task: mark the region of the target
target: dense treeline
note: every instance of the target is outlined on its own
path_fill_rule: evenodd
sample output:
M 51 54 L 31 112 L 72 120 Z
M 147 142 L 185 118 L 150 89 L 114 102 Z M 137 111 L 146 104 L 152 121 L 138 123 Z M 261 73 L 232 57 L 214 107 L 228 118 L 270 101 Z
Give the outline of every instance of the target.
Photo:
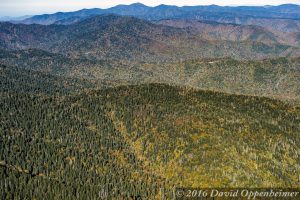
M 114 127 L 113 122 L 106 115 L 106 109 L 103 101 L 95 101 L 92 97 L 86 95 L 67 99 L 40 97 L 23 94 L 1 93 L 1 100 L 1 157 L 2 165 L 13 165 L 17 169 L 1 168 L 1 185 L 3 189 L 1 193 L 1 199 L 24 199 L 34 198 L 41 199 L 45 198 L 66 199 L 83 198 L 98 199 L 100 194 L 110 197 L 136 198 L 140 197 L 145 198 L 157 195 L 164 182 L 153 174 L 144 170 L 141 163 L 136 158 L 128 145 L 124 141 L 122 137 Z
M 188 187 L 194 186 L 219 187 L 299 187 L 299 156 L 300 150 L 299 146 L 300 116 L 299 108 L 287 105 L 279 101 L 256 97 L 227 95 L 220 93 L 180 89 L 162 85 L 144 85 L 135 87 L 116 89 L 114 95 L 110 96 L 112 102 L 116 101 L 112 107 L 117 111 L 111 115 L 119 131 L 124 134 L 128 142 L 135 147 L 137 155 L 151 163 L 150 168 L 177 185 Z
M 0 63 L 0 92 L 10 92 L 27 93 L 42 94 L 55 95 L 53 94 L 62 95 L 78 92 L 85 89 L 89 89 L 97 87 L 97 85 L 88 80 L 83 79 L 71 78 L 56 76 L 42 72 L 24 69 L 21 68 L 2 65 Z
M 50 96 L 19 93 L 12 91 L 1 92 L 0 101 L 0 120 L 1 144 L 0 149 L 1 199 L 106 199 L 158 199 L 163 196 L 168 199 L 172 198 L 172 190 L 174 186 L 194 187 L 198 186 L 239 187 L 245 186 L 258 187 L 299 187 L 300 159 L 299 135 L 300 127 L 300 109 L 278 101 L 265 98 L 228 95 L 222 93 L 199 91 L 186 88 L 180 88 L 159 84 L 125 86 L 64 96 Z

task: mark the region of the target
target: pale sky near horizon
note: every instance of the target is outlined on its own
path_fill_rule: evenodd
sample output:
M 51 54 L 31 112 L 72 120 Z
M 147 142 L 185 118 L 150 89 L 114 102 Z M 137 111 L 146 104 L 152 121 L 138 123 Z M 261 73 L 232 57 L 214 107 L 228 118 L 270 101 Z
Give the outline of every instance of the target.
M 159 0 L 155 1 L 151 0 L 139 0 L 141 1 L 133 0 L 0 0 L 0 16 L 13 16 L 32 15 L 48 13 L 53 13 L 61 11 L 73 11 L 85 8 L 106 8 L 121 4 L 126 4 L 126 5 L 138 2 L 142 3 L 149 6 L 154 6 L 162 4 L 183 6 L 186 5 L 209 5 L 213 4 L 220 5 L 230 5 L 234 6 L 241 5 L 277 5 L 289 3 L 298 4 L 300 5 L 300 0 L 188 0 L 184 1 L 180 0 Z

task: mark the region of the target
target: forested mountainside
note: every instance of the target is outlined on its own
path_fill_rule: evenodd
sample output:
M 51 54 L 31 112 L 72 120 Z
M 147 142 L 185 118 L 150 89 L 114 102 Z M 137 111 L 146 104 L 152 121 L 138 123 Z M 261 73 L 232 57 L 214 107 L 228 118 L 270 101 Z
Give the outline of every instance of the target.
M 95 61 L 91 61 L 87 59 L 71 59 L 59 54 L 54 54 L 38 50 L 22 50 L 20 51 L 0 51 L 1 57 L 0 62 L 8 66 L 12 66 L 20 70 L 24 69 L 46 73 L 70 78 L 81 79 L 92 82 L 97 87 L 113 85 L 152 83 L 165 83 L 177 86 L 183 85 L 195 88 L 207 90 L 221 91 L 234 94 L 240 94 L 264 96 L 291 101 L 300 101 L 300 89 L 299 85 L 300 79 L 300 58 L 281 58 L 260 60 L 244 61 L 235 60 L 230 58 L 214 59 L 201 59 L 187 60 L 179 62 L 165 63 L 158 64 L 153 63 L 126 62 L 117 60 L 111 61 L 103 60 Z
M 3 93 L 7 92 L 24 93 L 40 94 L 57 95 L 63 95 L 75 93 L 89 89 L 93 89 L 96 88 L 96 81 L 92 81 L 81 78 L 80 79 L 75 77 L 71 78 L 58 76 L 43 72 L 24 69 L 16 67 L 8 67 L 4 65 L 0 65 L 0 84 L 1 86 L 0 91 Z M 106 85 L 102 82 L 102 87 Z
M 300 46 L 299 34 L 300 36 L 300 20 L 294 24 L 290 25 L 290 29 L 285 27 L 280 20 L 274 25 L 268 23 L 264 24 L 263 20 L 259 20 L 260 24 L 255 24 L 255 23 L 248 25 L 241 25 L 235 22 L 233 23 L 223 23 L 212 21 L 188 20 L 176 19 L 178 20 L 161 20 L 156 23 L 159 24 L 180 28 L 188 28 L 189 30 L 198 34 L 203 38 L 210 40 L 240 41 L 253 41 L 265 43 L 280 43 L 292 46 Z
M 32 92 L 22 92 L 6 84 L 2 88 L 8 87 L 11 89 L 1 91 L 1 154 L 1 199 L 28 198 L 61 198 L 65 199 L 84 198 L 99 198 L 103 195 L 108 195 L 108 198 L 138 198 L 157 199 L 162 197 L 171 198 L 173 186 L 192 187 L 200 186 L 231 187 L 251 186 L 258 187 L 299 187 L 299 144 L 300 109 L 278 101 L 265 98 L 229 95 L 223 93 L 209 92 L 157 84 L 134 86 L 123 86 L 86 92 L 76 95 L 59 96 L 36 95 Z
M 40 25 L 31 25 L 4 23 L 0 23 L 0 45 L 1 49 L 16 50 L 35 48 L 54 53 L 58 53 L 73 58 L 84 58 L 96 60 L 103 59 L 107 59 L 114 60 L 118 59 L 134 61 L 153 62 L 161 62 L 191 59 L 202 57 L 210 58 L 215 57 L 230 57 L 238 59 L 259 59 L 280 56 L 300 56 L 300 47 L 297 45 L 300 38 L 296 38 L 297 42 L 291 46 L 292 39 L 284 39 L 285 37 L 278 36 L 267 30 L 257 27 L 252 27 L 237 29 L 231 26 L 228 26 L 236 37 L 230 38 L 225 31 L 219 31 L 221 37 L 217 35 L 209 37 L 194 29 L 182 28 L 178 28 L 157 24 L 131 17 L 122 17 L 114 15 L 105 15 L 103 16 L 96 16 L 74 24 L 68 25 L 52 25 L 48 26 Z M 214 28 L 207 27 L 207 32 L 214 31 Z M 225 26 L 220 25 L 221 30 Z

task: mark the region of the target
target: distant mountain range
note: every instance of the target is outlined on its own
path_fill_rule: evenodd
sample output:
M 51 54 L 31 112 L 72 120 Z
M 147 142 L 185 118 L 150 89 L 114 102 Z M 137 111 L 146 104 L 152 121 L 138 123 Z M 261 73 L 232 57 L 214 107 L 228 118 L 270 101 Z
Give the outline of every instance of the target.
M 74 58 L 86 58 L 94 60 L 105 59 L 116 59 L 141 61 L 149 62 L 174 61 L 198 58 L 227 57 L 231 57 L 239 59 L 256 59 L 280 56 L 296 56 L 300 55 L 299 43 L 300 39 L 298 32 L 292 33 L 281 33 L 273 32 L 261 26 L 246 26 L 211 22 L 176 20 L 166 20 L 156 21 L 155 23 L 132 17 L 125 17 L 114 15 L 102 15 L 89 18 L 71 25 L 58 25 L 54 24 L 49 26 L 33 24 L 32 25 L 14 24 L 5 22 L 0 24 L 0 48 L 7 50 L 16 50 L 29 49 L 33 48 L 60 54 Z
M 121 16 L 130 16 L 144 20 L 151 21 L 155 23 L 162 24 L 158 21 L 165 20 L 163 21 L 169 20 L 169 24 L 164 23 L 164 25 L 174 26 L 174 24 L 178 27 L 178 23 L 170 23 L 172 22 L 170 20 L 192 21 L 211 22 L 216 22 L 225 24 L 252 25 L 262 27 L 259 32 L 269 31 L 267 39 L 269 41 L 270 37 L 277 38 L 277 41 L 287 45 L 296 46 L 299 44 L 300 20 L 300 6 L 293 4 L 287 4 L 276 6 L 237 6 L 239 7 L 210 5 L 211 6 L 187 6 L 179 7 L 177 6 L 161 5 L 155 7 L 151 7 L 138 3 L 128 5 L 119 5 L 111 8 L 105 9 L 96 8 L 92 9 L 84 9 L 72 12 L 60 12 L 52 14 L 47 14 L 32 16 L 26 16 L 13 19 L 14 18 L 0 18 L 0 21 L 8 21 L 17 24 L 33 24 L 48 25 L 52 24 L 61 25 L 71 25 L 99 15 L 105 16 L 113 14 Z M 183 25 L 181 21 L 181 27 L 190 27 L 191 23 Z M 196 26 L 194 22 L 192 26 Z M 199 23 L 197 28 L 199 31 Z M 232 34 L 236 34 L 235 30 Z M 227 36 L 231 38 L 235 36 Z M 270 35 L 275 35 L 275 37 Z
M 92 9 L 85 9 L 73 12 L 60 12 L 53 14 L 47 14 L 34 16 L 20 21 L 15 21 L 15 23 L 36 24 L 42 24 L 47 25 L 56 23 L 62 20 L 70 22 L 75 21 L 76 23 L 79 19 L 83 19 L 90 16 L 108 14 L 116 14 L 126 16 L 132 16 L 143 19 L 152 20 L 159 20 L 168 18 L 173 19 L 193 19 L 226 21 L 230 22 L 237 21 L 243 22 L 254 18 L 272 18 L 295 19 L 300 19 L 300 5 L 286 4 L 278 6 L 244 6 L 234 7 L 226 6 L 224 7 L 215 5 L 205 6 L 189 6 L 179 7 L 175 6 L 161 5 L 154 7 L 149 7 L 139 3 L 129 5 L 119 5 L 111 8 L 105 9 L 96 8 Z
M 297 15 L 298 5 L 290 5 L 259 7 L 227 7 L 213 6 L 181 7 L 161 5 L 153 8 L 138 4 L 128 6 L 124 5 L 105 10 L 107 13 L 98 14 L 99 9 L 84 10 L 68 13 L 59 13 L 52 15 L 35 16 L 20 23 L 0 22 L 0 63 L 10 66 L 61 76 L 91 79 L 104 85 L 137 84 L 147 82 L 160 82 L 178 85 L 186 85 L 197 88 L 218 90 L 223 92 L 278 97 L 286 99 L 299 99 L 299 90 L 297 86 L 299 79 L 299 62 L 296 57 L 300 57 L 300 20 L 288 18 L 293 14 Z M 200 11 L 204 13 L 211 13 L 210 18 L 203 18 L 199 19 L 184 17 Z M 44 22 L 51 19 L 53 24 L 46 25 L 40 24 L 22 24 L 34 19 L 38 19 Z M 272 18 L 271 13 L 287 13 L 286 18 Z M 270 14 L 269 18 L 260 18 L 261 13 L 255 14 L 254 10 L 259 11 L 266 10 L 265 15 Z M 178 18 L 173 16 L 178 11 L 188 14 Z M 156 16 L 156 20 L 148 20 L 140 16 L 152 16 Z M 241 78 L 236 77 L 242 70 L 244 74 Z M 277 69 L 270 70 L 271 66 L 276 66 L 279 62 Z M 281 61 L 279 57 L 287 57 L 286 61 Z M 225 73 L 224 66 L 229 66 L 229 70 Z M 108 14 L 108 10 L 119 14 Z M 135 12 L 135 16 L 125 16 Z M 267 75 L 260 76 L 260 72 Z M 244 15 L 251 12 L 253 15 Z M 225 11 L 232 14 L 224 14 Z M 225 77 L 231 77 L 227 81 Z M 261 64 L 263 69 L 259 68 Z

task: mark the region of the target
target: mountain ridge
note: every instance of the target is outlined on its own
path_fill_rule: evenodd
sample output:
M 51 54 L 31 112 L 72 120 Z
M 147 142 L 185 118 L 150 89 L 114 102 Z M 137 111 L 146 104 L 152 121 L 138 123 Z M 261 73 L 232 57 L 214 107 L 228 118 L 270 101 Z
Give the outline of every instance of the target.
M 177 86 L 185 86 L 198 89 L 225 92 L 231 94 L 238 94 L 254 96 L 263 96 L 293 103 L 300 102 L 300 87 L 299 89 L 300 73 L 299 69 L 300 63 L 300 58 L 280 58 L 260 60 L 235 60 L 231 58 L 221 58 L 199 59 L 189 60 L 167 63 L 145 63 L 120 60 L 106 60 L 92 61 L 88 59 L 73 59 L 57 54 L 50 53 L 38 50 L 21 50 L 23 51 L 5 52 L 0 53 L 0 62 L 7 66 L 27 70 L 40 72 L 62 77 L 78 79 L 84 79 L 94 83 L 95 87 L 127 85 L 147 83 L 162 83 Z
M 252 58 L 256 59 L 280 56 L 295 56 L 300 55 L 300 48 L 290 46 L 289 43 L 277 42 L 277 38 L 271 33 L 261 28 L 250 27 L 250 32 L 254 32 L 252 35 L 239 39 L 239 35 L 243 31 L 236 29 L 236 35 L 238 36 L 230 41 L 227 36 L 221 37 L 206 38 L 198 32 L 188 29 L 168 26 L 133 17 L 113 15 L 96 16 L 80 21 L 75 24 L 65 25 L 38 25 L 36 24 L 30 25 L 6 23 L 0 23 L 0 46 L 9 50 L 17 50 L 35 48 L 40 49 L 54 53 L 60 53 L 74 58 L 83 57 L 93 59 L 114 59 L 137 60 L 150 62 L 155 61 L 189 59 L 203 57 L 228 57 L 230 56 L 241 59 L 248 59 Z M 228 30 L 235 31 L 234 27 Z M 297 34 L 293 36 L 297 39 Z
M 70 17 L 80 17 L 78 16 L 86 17 L 90 15 L 111 14 L 117 14 L 122 15 L 133 16 L 145 19 L 153 20 L 157 20 L 165 18 L 168 16 L 174 18 L 182 17 L 187 16 L 191 16 L 192 12 L 196 17 L 198 11 L 198 17 L 202 15 L 205 16 L 205 15 L 209 16 L 211 13 L 204 13 L 208 11 L 213 12 L 226 13 L 227 15 L 230 13 L 236 16 L 239 15 L 247 16 L 248 15 L 260 17 L 283 18 L 294 19 L 300 19 L 300 6 L 295 4 L 289 6 L 285 5 L 268 7 L 258 6 L 240 6 L 236 7 L 224 6 L 226 7 L 218 6 L 182 6 L 182 7 L 166 5 L 159 5 L 154 7 L 150 7 L 140 3 L 136 3 L 129 5 L 118 5 L 114 7 L 106 9 L 95 8 L 93 9 L 86 9 L 70 12 L 58 12 L 53 14 L 37 15 L 27 19 L 19 21 L 14 21 L 17 23 L 21 23 L 30 24 L 35 23 L 48 25 L 60 20 L 66 19 Z

